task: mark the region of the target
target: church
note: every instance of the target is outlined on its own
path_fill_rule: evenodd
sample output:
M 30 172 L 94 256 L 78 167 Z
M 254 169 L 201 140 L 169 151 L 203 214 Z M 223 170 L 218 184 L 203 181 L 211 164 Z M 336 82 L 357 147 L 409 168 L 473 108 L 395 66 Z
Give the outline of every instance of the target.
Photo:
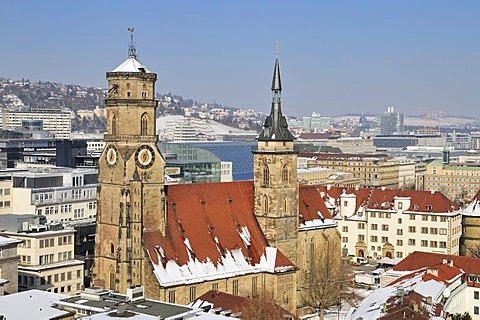
M 309 185 L 299 185 L 297 178 L 297 153 L 294 147 L 294 140 L 281 109 L 281 82 L 278 54 L 274 66 L 271 109 L 252 155 L 254 160 L 254 181 L 173 185 L 165 185 L 165 160 L 158 148 L 155 122 L 157 103 L 155 96 L 155 84 L 157 76 L 138 61 L 135 47 L 131 44 L 128 59 L 106 75 L 108 83 L 108 95 L 106 99 L 107 119 L 107 132 L 104 137 L 106 145 L 99 161 L 99 188 L 94 271 L 94 284 L 123 293 L 130 287 L 140 285 L 144 287 L 145 297 L 175 303 L 186 304 L 210 290 L 251 297 L 267 291 L 280 306 L 293 312 L 302 306 L 305 289 L 305 276 L 315 262 L 316 253 L 328 247 L 337 260 L 340 256 L 340 237 L 333 219 L 316 187 Z

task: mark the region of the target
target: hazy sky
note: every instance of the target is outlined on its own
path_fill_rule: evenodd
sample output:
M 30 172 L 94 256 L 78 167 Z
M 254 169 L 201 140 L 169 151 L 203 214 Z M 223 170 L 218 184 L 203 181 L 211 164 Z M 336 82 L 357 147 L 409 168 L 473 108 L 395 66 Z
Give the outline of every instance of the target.
M 23 78 L 106 87 L 105 72 L 112 70 L 126 59 L 129 40 L 128 27 L 135 27 L 135 37 L 139 60 L 158 75 L 157 91 L 161 93 L 171 92 L 186 97 L 238 107 L 250 107 L 267 113 L 270 108 L 270 87 L 275 55 L 275 40 L 280 42 L 280 62 L 283 86 L 283 109 L 285 114 L 301 116 L 315 111 L 325 115 L 333 115 L 351 112 L 383 112 L 389 106 L 407 114 L 438 110 L 480 118 L 480 1 L 403 0 L 395 1 L 338 1 L 279 1 L 180 0 L 168 1 L 37 1 L 0 0 L 1 49 L 0 54 L 0 77 L 19 79 Z

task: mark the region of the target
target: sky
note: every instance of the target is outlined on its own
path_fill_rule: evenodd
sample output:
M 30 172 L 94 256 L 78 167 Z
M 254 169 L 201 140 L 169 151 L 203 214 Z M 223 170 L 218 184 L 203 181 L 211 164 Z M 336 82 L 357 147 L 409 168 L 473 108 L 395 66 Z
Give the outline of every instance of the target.
M 275 56 L 275 42 L 279 41 L 279 55 L 283 88 L 282 109 L 286 115 L 303 116 L 316 112 L 326 116 L 353 113 L 382 113 L 390 106 L 406 114 L 418 114 L 442 110 L 448 115 L 465 115 L 480 118 L 480 1 L 407 0 L 297 1 L 268 0 L 256 1 L 211 0 L 101 1 L 0 0 L 1 49 L 0 54 L 0 78 L 27 79 L 106 87 L 105 73 L 114 69 L 127 58 L 130 38 L 127 29 L 134 26 L 138 59 L 150 70 L 158 74 L 157 92 L 175 94 L 202 101 L 242 108 L 250 108 L 267 113 L 270 109 L 270 88 Z

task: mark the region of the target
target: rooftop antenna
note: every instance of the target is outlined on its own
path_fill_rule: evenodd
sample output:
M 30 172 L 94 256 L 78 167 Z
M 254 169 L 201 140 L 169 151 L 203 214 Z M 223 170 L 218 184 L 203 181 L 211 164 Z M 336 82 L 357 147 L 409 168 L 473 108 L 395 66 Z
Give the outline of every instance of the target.
M 129 57 L 132 58 L 136 59 L 137 57 L 137 55 L 135 46 L 134 41 L 134 28 L 132 27 L 130 28 L 128 28 L 128 32 L 130 32 L 130 43 L 128 53 Z
M 275 50 L 276 58 L 278 58 L 278 54 L 279 54 L 278 50 L 279 46 L 279 42 L 278 39 L 275 43 Z

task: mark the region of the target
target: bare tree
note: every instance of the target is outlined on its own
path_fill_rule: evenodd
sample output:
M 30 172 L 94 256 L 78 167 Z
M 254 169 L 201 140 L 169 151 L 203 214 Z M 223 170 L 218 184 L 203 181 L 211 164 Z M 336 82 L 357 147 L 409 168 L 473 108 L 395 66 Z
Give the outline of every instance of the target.
M 339 304 L 341 299 L 341 294 L 344 288 L 348 284 L 347 278 L 348 262 L 341 259 L 340 243 L 330 238 L 324 242 L 324 246 L 315 250 L 313 259 L 309 263 L 309 265 L 303 275 L 303 289 L 304 293 L 301 300 L 303 305 L 311 307 L 319 312 L 320 319 L 324 319 L 324 313 L 325 309 L 333 305 Z
M 242 306 L 241 311 L 241 319 L 264 320 L 290 319 L 294 319 L 294 316 L 287 311 L 281 307 L 277 305 L 271 293 L 263 290 L 254 298 L 247 298 Z
M 478 258 L 480 258 L 480 244 L 478 244 L 472 247 L 467 247 L 467 249 L 470 254 L 470 256 Z

